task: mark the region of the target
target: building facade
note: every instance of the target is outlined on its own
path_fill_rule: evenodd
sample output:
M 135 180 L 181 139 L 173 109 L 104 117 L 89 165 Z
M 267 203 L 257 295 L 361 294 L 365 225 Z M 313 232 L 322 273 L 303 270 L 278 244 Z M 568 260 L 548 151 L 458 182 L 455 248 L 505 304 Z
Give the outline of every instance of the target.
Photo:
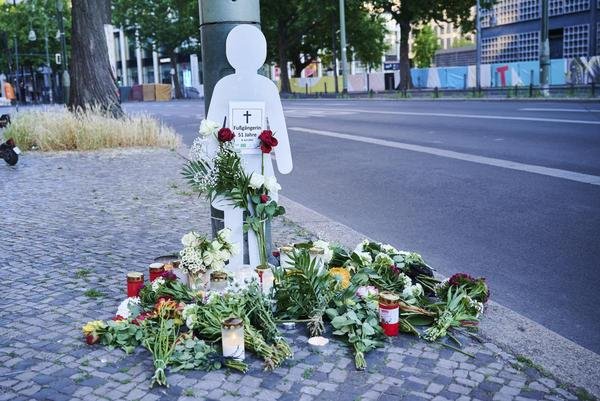
M 141 47 L 136 38 L 135 32 L 127 32 L 122 29 L 108 25 L 105 27 L 110 61 L 118 86 L 126 87 L 135 85 L 159 83 L 170 84 L 172 71 L 170 58 L 157 51 L 149 51 Z M 201 88 L 202 77 L 201 64 L 197 55 L 179 54 L 177 58 L 177 72 L 183 88 L 195 88 L 197 92 L 202 93 Z
M 540 49 L 541 27 L 541 0 L 500 0 L 489 10 L 482 10 L 481 17 L 481 53 L 482 63 L 501 63 L 538 60 Z M 549 26 L 550 58 L 555 59 L 585 57 L 591 57 L 600 54 L 600 23 L 598 17 L 600 13 L 600 0 L 549 0 Z

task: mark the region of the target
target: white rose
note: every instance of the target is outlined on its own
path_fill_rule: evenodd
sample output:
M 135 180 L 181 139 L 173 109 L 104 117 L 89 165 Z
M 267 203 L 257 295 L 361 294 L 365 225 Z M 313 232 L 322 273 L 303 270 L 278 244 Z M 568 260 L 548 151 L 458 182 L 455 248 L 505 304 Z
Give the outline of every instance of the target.
M 382 250 L 388 254 L 398 254 L 399 252 L 396 248 L 389 244 L 384 244 L 386 245 L 382 245 Z
M 220 125 L 219 124 L 215 122 L 210 120 L 205 119 L 201 122 L 199 130 L 199 135 L 203 137 L 207 137 L 214 134 L 220 129 Z
M 264 177 L 264 185 L 267 190 L 271 193 L 277 193 L 280 189 L 281 191 L 281 186 L 279 185 L 275 176 Z
M 228 242 L 230 241 L 231 233 L 231 229 L 227 228 L 222 228 L 217 234 L 218 238 L 222 241 L 224 242 Z
M 251 176 L 249 184 L 250 187 L 254 189 L 260 189 L 265 182 L 265 177 L 261 174 L 254 172 Z
M 189 232 L 182 237 L 181 241 L 185 248 L 186 247 L 190 247 L 194 245 L 196 241 L 196 236 L 194 232 Z
M 217 240 L 213 240 L 211 243 L 211 248 L 215 251 L 217 251 L 221 249 L 222 248 L 222 244 Z

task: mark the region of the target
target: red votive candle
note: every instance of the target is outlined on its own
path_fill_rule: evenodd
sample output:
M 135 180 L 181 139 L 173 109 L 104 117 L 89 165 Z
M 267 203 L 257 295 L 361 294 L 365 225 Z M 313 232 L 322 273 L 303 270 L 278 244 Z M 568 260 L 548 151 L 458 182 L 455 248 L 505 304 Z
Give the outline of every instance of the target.
M 151 263 L 149 267 L 149 274 L 150 280 L 151 282 L 162 275 L 165 271 L 165 269 L 164 264 L 160 263 Z
M 127 272 L 127 297 L 138 297 L 141 289 L 144 285 L 144 280 L 143 273 L 139 272 Z
M 391 292 L 384 291 L 379 294 L 379 306 L 380 324 L 386 336 L 397 336 L 399 333 L 399 296 Z

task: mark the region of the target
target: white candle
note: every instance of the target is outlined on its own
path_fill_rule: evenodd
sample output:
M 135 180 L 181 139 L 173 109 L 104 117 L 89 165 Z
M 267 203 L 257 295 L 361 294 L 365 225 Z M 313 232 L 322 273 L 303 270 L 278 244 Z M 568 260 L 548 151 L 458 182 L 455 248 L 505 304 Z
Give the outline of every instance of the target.
M 243 320 L 233 317 L 224 321 L 222 325 L 222 340 L 223 356 L 241 360 L 245 360 L 244 335 Z

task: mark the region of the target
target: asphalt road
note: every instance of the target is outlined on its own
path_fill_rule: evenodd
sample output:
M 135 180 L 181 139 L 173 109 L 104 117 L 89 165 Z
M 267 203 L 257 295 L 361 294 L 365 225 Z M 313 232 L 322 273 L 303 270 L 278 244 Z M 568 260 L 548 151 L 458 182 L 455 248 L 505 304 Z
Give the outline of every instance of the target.
M 459 271 L 487 277 L 495 300 L 595 352 L 600 354 L 600 309 L 598 303 L 600 276 L 600 103 L 520 102 L 329 100 L 284 101 L 295 166 L 291 175 L 280 177 L 284 195 L 375 239 L 421 253 L 430 264 L 446 275 Z M 175 102 L 171 103 L 127 104 L 130 111 L 143 109 L 155 114 L 179 131 L 188 145 L 192 142 L 203 114 L 202 102 Z

